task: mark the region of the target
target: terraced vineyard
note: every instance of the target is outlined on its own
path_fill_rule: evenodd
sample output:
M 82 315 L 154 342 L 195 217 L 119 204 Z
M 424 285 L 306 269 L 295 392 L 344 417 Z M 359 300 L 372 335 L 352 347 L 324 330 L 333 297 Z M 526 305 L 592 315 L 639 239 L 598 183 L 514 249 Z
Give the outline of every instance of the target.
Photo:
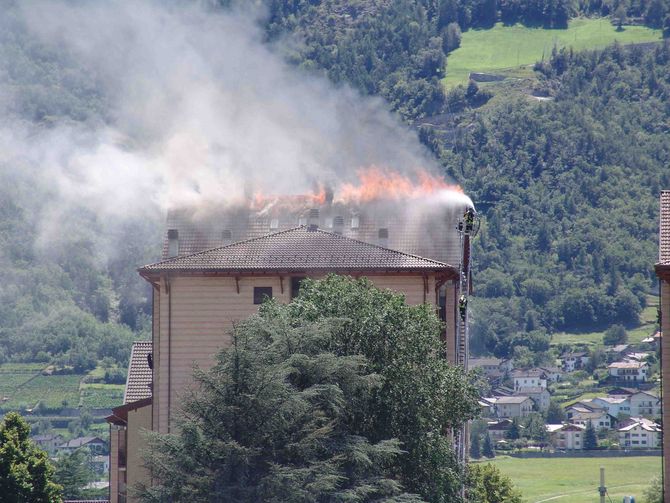
M 81 395 L 81 401 L 83 406 L 89 408 L 112 408 L 122 404 L 124 393 L 124 385 L 104 384 L 86 384 L 82 386 Z

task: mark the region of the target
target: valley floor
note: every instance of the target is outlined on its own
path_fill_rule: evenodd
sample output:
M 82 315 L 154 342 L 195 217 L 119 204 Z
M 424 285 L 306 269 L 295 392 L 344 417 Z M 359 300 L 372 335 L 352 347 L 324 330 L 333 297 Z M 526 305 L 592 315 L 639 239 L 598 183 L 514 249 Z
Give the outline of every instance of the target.
M 597 488 L 599 484 L 599 467 L 604 466 L 606 473 L 606 484 L 611 501 L 622 501 L 625 495 L 634 495 L 637 501 L 642 501 L 643 492 L 654 477 L 661 476 L 661 456 L 620 457 L 608 458 L 557 458 L 523 459 L 502 456 L 492 460 L 504 474 L 509 476 L 522 494 L 525 502 L 532 503 L 554 502 L 591 503 L 599 501 Z

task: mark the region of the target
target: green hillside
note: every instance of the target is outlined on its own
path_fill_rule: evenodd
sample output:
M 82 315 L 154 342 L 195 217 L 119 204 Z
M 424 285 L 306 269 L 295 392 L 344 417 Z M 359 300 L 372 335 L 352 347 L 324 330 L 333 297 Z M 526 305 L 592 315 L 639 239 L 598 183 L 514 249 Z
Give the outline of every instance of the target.
M 513 26 L 504 26 L 501 22 L 489 29 L 471 29 L 463 33 L 460 47 L 449 54 L 445 82 L 449 88 L 459 84 L 467 84 L 469 72 L 495 73 L 504 70 L 518 69 L 549 58 L 554 48 L 570 47 L 576 50 L 603 48 L 615 41 L 624 44 L 661 41 L 661 30 L 643 26 L 627 26 L 621 32 L 606 18 L 579 18 L 570 21 L 567 29 L 547 29 L 539 27 L 529 27 L 518 24 Z

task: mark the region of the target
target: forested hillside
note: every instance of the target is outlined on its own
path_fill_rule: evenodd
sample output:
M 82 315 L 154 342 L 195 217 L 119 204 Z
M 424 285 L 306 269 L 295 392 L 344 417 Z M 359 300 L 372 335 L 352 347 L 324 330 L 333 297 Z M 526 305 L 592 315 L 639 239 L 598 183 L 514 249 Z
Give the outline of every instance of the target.
M 472 86 L 447 97 L 442 84 L 450 50 L 457 46 L 461 30 L 487 26 L 498 19 L 558 27 L 577 13 L 608 14 L 616 11 L 657 27 L 665 21 L 668 9 L 667 1 L 570 3 L 559 0 L 516 2 L 485 0 L 266 0 L 267 12 L 260 19 L 267 41 L 294 65 L 383 98 L 409 124 L 445 112 L 449 103 L 464 108 L 453 127 L 459 132 L 449 145 L 425 129 L 420 137 L 437 154 L 447 174 L 460 182 L 476 202 L 484 220 L 476 245 L 474 349 L 506 356 L 514 346 L 540 351 L 548 349 L 549 335 L 554 330 L 603 327 L 615 322 L 634 323 L 654 282 L 651 266 L 655 259 L 658 191 L 670 187 L 670 135 L 670 57 L 668 48 L 630 50 L 620 47 L 589 53 L 560 52 L 536 69 L 540 85 L 555 101 L 539 103 L 517 93 L 487 101 L 491 93 Z M 8 150 L 0 177 L 0 361 L 53 361 L 85 370 L 106 356 L 125 364 L 132 339 L 148 335 L 149 289 L 136 275 L 134 268 L 158 256 L 160 221 L 150 216 L 114 225 L 76 205 L 63 209 L 56 222 L 68 224 L 61 228 L 52 223 L 53 189 Z M 18 124 L 30 131 L 48 131 L 54 124 L 99 125 L 114 121 L 98 76 L 65 51 L 51 51 L 23 31 L 12 1 L 4 0 L 0 26 L 0 94 L 4 124 Z M 12 145 L 12 138 L 3 138 L 3 145 Z
M 544 86 L 556 95 L 554 101 L 539 103 L 523 98 L 502 100 L 488 109 L 466 117 L 462 133 L 453 148 L 440 152 L 449 173 L 461 180 L 485 214 L 483 229 L 476 243 L 477 293 L 480 297 L 473 332 L 473 348 L 508 356 L 513 347 L 526 346 L 538 352 L 548 349 L 548 333 L 554 330 L 583 330 L 602 328 L 614 323 L 635 324 L 647 293 L 656 284 L 652 266 L 657 256 L 658 196 L 661 189 L 670 186 L 670 136 L 670 48 L 667 44 L 652 50 L 624 49 L 616 45 L 602 52 L 575 53 L 562 51 L 537 68 Z

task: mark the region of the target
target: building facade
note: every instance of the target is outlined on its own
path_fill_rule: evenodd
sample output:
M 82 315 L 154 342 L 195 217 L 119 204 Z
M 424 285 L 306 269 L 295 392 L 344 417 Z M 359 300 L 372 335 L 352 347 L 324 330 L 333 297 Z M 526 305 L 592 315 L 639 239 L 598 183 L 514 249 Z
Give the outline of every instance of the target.
M 661 307 L 660 311 L 661 333 L 661 356 L 662 366 L 661 370 L 662 386 L 664 393 L 662 400 L 662 412 L 663 424 L 670 424 L 670 400 L 665 400 L 665 395 L 670 389 L 670 344 L 664 343 L 662 335 L 670 333 L 670 191 L 666 190 L 661 192 L 660 202 L 659 260 L 655 267 L 660 284 Z M 664 494 L 666 499 L 670 497 L 670 436 L 663 434 L 664 470 L 663 478 L 664 482 Z
M 385 247 L 388 231 L 375 233 L 376 242 L 371 243 L 348 237 L 345 232 L 337 232 L 338 219 L 329 222 L 334 231 L 323 230 L 307 216 L 303 225 L 242 240 L 214 248 L 199 249 L 198 240 L 212 244 L 192 232 L 168 232 L 162 261 L 141 268 L 139 272 L 153 287 L 153 310 L 152 341 L 133 349 L 124 404 L 115 409 L 108 420 L 111 426 L 110 495 L 112 503 L 134 502 L 133 487 L 152 482 L 139 453 L 145 445 L 142 430 L 150 430 L 165 433 L 174 431 L 174 420 L 181 397 L 191 386 L 194 363 L 205 369 L 214 364 L 213 357 L 221 348 L 229 345 L 234 323 L 255 314 L 264 299 L 270 297 L 280 302 L 289 302 L 298 293 L 300 281 L 307 277 L 317 279 L 332 273 L 367 278 L 377 287 L 402 293 L 409 305 L 429 304 L 445 323 L 445 357 L 451 361 L 462 363 L 463 344 L 459 344 L 457 300 L 460 276 L 459 269 L 445 262 Z M 357 216 L 356 226 L 364 225 L 365 219 Z M 231 233 L 223 232 L 223 239 L 232 240 Z

